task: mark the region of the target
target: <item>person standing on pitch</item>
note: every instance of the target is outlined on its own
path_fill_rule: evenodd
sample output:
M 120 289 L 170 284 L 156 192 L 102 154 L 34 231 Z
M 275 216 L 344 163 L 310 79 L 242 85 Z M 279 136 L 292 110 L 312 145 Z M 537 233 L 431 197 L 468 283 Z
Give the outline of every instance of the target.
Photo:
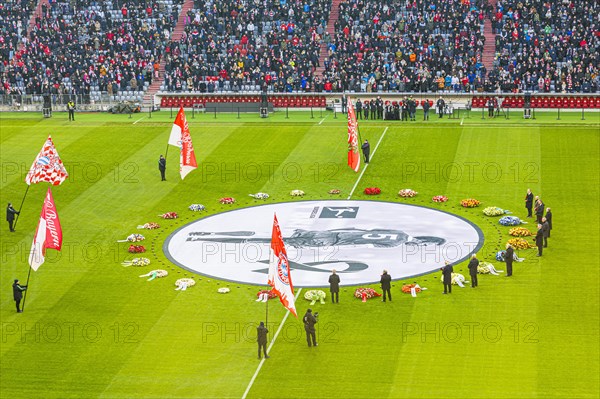
M 552 229 L 552 215 L 551 208 L 548 207 L 546 210 L 546 216 L 545 214 L 546 222 L 547 220 L 549 226 L 548 237 L 550 237 L 550 233 Z
M 361 146 L 364 157 L 364 161 L 365 163 L 369 163 L 370 149 L 370 145 L 367 139 Z
M 267 354 L 267 337 L 268 329 L 265 327 L 264 322 L 261 321 L 259 327 L 257 327 L 257 332 L 258 354 L 258 359 L 261 359 L 261 348 L 263 352 L 266 360 L 270 357 Z
M 158 163 L 158 168 L 161 174 L 161 181 L 165 181 L 166 179 L 165 175 L 166 169 L 166 160 L 163 155 L 160 155 Z
M 512 276 L 512 266 L 514 258 L 514 251 L 513 247 L 509 244 L 506 245 L 506 250 L 504 259 L 506 264 L 507 270 L 506 278 Z
M 541 224 L 537 224 L 537 232 L 535 238 L 535 242 L 538 249 L 538 253 L 537 256 L 541 258 L 543 251 L 543 235 L 544 237 L 543 229 Z
M 75 108 L 75 104 L 73 100 L 71 100 L 67 103 L 67 107 L 68 113 L 69 121 L 75 121 L 74 116 Z
M 451 285 L 453 269 L 452 265 L 447 261 L 446 260 L 444 268 L 439 269 L 442 271 L 444 290 L 443 294 L 451 294 Z
M 534 211 L 536 215 L 536 220 L 538 224 L 541 224 L 545 206 L 541 199 L 538 197 L 535 202 L 534 209 Z
M 391 290 L 391 275 L 388 274 L 387 270 L 384 270 L 380 280 L 381 286 L 383 293 L 383 297 L 382 302 L 386 302 L 386 293 L 390 301 L 392 301 Z
M 427 100 L 426 98 L 423 104 L 424 116 L 424 121 L 429 120 L 429 112 L 430 106 L 428 98 Z
M 303 321 L 305 329 L 307 342 L 309 347 L 314 346 L 318 346 L 316 339 L 316 333 L 314 325 L 317 323 L 317 318 L 315 317 L 319 313 L 312 314 L 312 309 L 309 308 L 303 317 Z
M 440 96 L 436 103 L 437 108 L 439 116 L 439 118 L 443 118 L 445 105 L 445 101 L 443 100 L 442 96 Z
M 526 217 L 532 217 L 533 201 L 534 196 L 530 189 L 528 187 L 527 192 L 525 199 L 525 206 L 528 211 L 528 216 Z
M 18 314 L 23 312 L 24 311 L 20 309 L 20 301 L 22 300 L 23 294 L 22 294 L 27 288 L 27 286 L 21 286 L 18 279 L 15 279 L 13 285 L 12 284 L 13 290 L 13 295 L 16 305 L 16 309 Z
M 547 217 L 542 217 L 542 228 L 544 243 L 543 247 L 546 248 L 548 245 L 548 238 L 550 235 L 550 226 L 546 218 Z
M 328 281 L 330 285 L 330 290 L 332 303 L 339 303 L 339 289 L 340 279 L 339 275 L 336 274 L 336 270 L 334 269 L 333 269 Z
M 9 229 L 11 233 L 15 231 L 13 225 L 15 217 L 15 214 L 20 214 L 20 212 L 15 210 L 10 202 L 8 204 L 6 212 L 6 219 L 9 225 Z
M 476 254 L 473 254 L 469 262 L 468 267 L 470 273 L 471 281 L 471 288 L 474 288 L 478 286 L 478 282 L 477 269 L 479 265 L 479 261 L 476 257 Z

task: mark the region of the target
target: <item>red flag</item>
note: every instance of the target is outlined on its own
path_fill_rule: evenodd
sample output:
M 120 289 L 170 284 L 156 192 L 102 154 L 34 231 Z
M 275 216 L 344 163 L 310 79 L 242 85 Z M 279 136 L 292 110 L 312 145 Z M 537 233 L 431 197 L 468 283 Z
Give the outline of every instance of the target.
M 48 248 L 60 251 L 62 246 L 62 231 L 59 219 L 50 188 L 48 189 L 42 209 L 37 229 L 35 234 L 29 259 L 29 263 L 33 270 L 37 271 L 40 265 L 44 263 L 46 250 Z
M 66 180 L 68 174 L 64 166 L 52 141 L 51 136 L 48 137 L 41 150 L 34 161 L 26 177 L 25 182 L 29 185 L 38 183 L 43 181 L 48 182 L 54 185 L 59 185 Z
M 168 143 L 168 144 L 180 147 L 180 173 L 182 181 L 188 173 L 197 168 L 197 164 L 189 128 L 185 115 L 183 107 L 180 107 L 172 128 Z
M 356 172 L 358 172 L 360 165 L 359 142 L 358 141 L 358 126 L 354 108 L 353 104 L 350 98 L 348 98 L 348 114 L 347 112 L 348 120 L 348 165 Z
M 269 272 L 268 277 L 268 284 L 273 287 L 273 291 L 278 295 L 282 304 L 292 313 L 297 317 L 295 306 L 295 301 L 292 282 L 287 254 L 278 221 L 276 215 L 274 215 L 272 234 Z

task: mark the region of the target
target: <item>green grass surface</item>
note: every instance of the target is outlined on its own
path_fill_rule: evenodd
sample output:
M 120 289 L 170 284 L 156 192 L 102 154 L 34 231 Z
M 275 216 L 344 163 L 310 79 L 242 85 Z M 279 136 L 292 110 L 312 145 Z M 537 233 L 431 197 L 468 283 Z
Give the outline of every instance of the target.
M 71 177 L 53 191 L 64 232 L 63 252 L 49 251 L 47 260 L 31 278 L 25 313 L 16 315 L 10 287 L 15 276 L 26 281 L 28 255 L 47 184 L 33 185 L 29 190 L 15 234 L 2 227 L 0 379 L 0 396 L 15 398 L 116 397 L 241 398 L 257 368 L 255 326 L 264 316 L 264 305 L 254 302 L 257 287 L 196 276 L 198 284 L 184 293 L 174 291 L 174 280 L 191 274 L 170 264 L 162 252 L 162 242 L 174 229 L 200 216 L 187 211 L 189 203 L 203 203 L 210 214 L 261 203 L 247 194 L 267 191 L 271 202 L 288 201 L 290 189 L 304 189 L 307 199 L 329 198 L 328 189 L 340 188 L 345 199 L 359 177 L 346 166 L 345 119 L 317 109 L 311 112 L 277 113 L 264 120 L 255 115 L 198 114 L 188 118 L 200 168 L 180 181 L 175 150 L 169 150 L 167 182 L 161 182 L 157 168 L 158 155 L 164 152 L 173 119 L 169 111 L 130 115 L 78 114 L 71 124 L 63 112 L 45 120 L 38 114 L 0 113 L 1 200 L 18 206 L 26 188 L 24 177 L 47 135 L 51 134 Z M 359 121 L 362 137 L 370 139 L 372 151 L 386 131 L 352 199 L 373 199 L 361 193 L 367 185 L 382 188 L 381 200 L 414 203 L 455 213 L 476 223 L 486 236 L 479 258 L 489 261 L 508 239 L 508 229 L 480 213 L 482 208 L 464 209 L 457 204 L 461 198 L 476 197 L 486 206 L 500 206 L 524 218 L 523 197 L 528 186 L 554 210 L 554 227 L 549 247 L 539 259 L 532 250 L 520 253 L 527 261 L 515 264 L 514 278 L 481 275 L 478 290 L 456 288 L 451 296 L 442 296 L 438 273 L 393 283 L 394 302 L 361 302 L 351 297 L 355 287 L 342 287 L 340 305 L 314 305 L 320 315 L 318 348 L 307 349 L 301 321 L 289 317 L 247 396 L 254 398 L 411 398 L 415 397 L 484 398 L 597 398 L 599 394 L 599 157 L 600 113 L 562 113 L 560 122 L 555 112 L 538 113 L 535 120 L 523 120 L 516 111 L 507 119 L 484 120 L 475 110 L 468 118 L 440 120 L 432 114 L 430 122 Z M 168 269 L 170 276 L 149 283 L 137 277 L 146 269 L 121 267 L 120 262 L 133 257 L 117 241 L 136 231 L 136 227 L 167 211 L 178 211 L 183 218 L 161 222 L 161 230 L 144 231 L 151 267 Z M 269 329 L 274 333 L 286 313 L 274 300 L 269 308 Z M 415 299 L 399 291 L 403 283 L 415 281 L 429 289 Z M 396 195 L 401 188 L 412 188 L 421 193 L 412 200 L 400 200 Z M 231 195 L 239 200 L 234 206 L 219 205 L 218 198 Z M 433 204 L 432 195 L 447 194 L 449 203 Z M 309 303 L 300 298 L 297 313 L 303 314 Z M 216 293 L 224 285 L 232 290 L 227 296 Z M 259 165 L 260 174 L 250 174 L 250 164 Z M 466 275 L 466 263 L 454 268 Z

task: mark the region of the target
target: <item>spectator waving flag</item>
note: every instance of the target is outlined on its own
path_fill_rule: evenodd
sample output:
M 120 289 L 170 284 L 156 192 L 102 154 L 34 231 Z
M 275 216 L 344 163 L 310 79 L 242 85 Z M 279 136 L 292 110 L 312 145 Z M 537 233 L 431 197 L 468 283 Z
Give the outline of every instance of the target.
M 354 108 L 353 104 L 350 98 L 348 98 L 348 111 L 347 115 L 348 119 L 348 165 L 356 172 L 358 172 L 360 165 L 360 160 L 358 130 L 358 125 Z
M 54 185 L 59 185 L 66 180 L 68 174 L 62 162 L 50 136 L 49 135 L 41 150 L 34 161 L 24 181 L 29 185 L 41 182 L 48 182 Z
M 180 147 L 180 173 L 182 181 L 188 173 L 197 168 L 197 164 L 189 128 L 185 115 L 183 107 L 180 107 L 172 128 L 168 143 L 168 144 Z
M 278 221 L 276 215 L 274 215 L 271 244 L 271 249 L 269 270 L 268 277 L 268 284 L 273 287 L 273 291 L 278 295 L 281 302 L 287 309 L 297 317 L 293 287 L 287 255 Z
M 48 188 L 33 242 L 29 259 L 29 264 L 34 271 L 37 271 L 40 265 L 44 263 L 46 250 L 48 248 L 60 251 L 62 246 L 62 231 L 59 219 L 50 188 Z

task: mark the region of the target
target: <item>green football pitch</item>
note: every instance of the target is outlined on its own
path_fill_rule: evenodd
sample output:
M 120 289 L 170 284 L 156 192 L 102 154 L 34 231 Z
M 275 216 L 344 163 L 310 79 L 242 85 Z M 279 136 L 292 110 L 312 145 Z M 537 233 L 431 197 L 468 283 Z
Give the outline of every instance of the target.
M 262 119 L 257 115 L 187 114 L 199 168 L 180 180 L 177 149 L 168 150 L 167 182 L 161 182 L 156 161 L 165 151 L 175 112 L 163 111 L 149 115 L 77 114 L 73 123 L 61 112 L 46 120 L 38 114 L 0 113 L 1 203 L 12 202 L 18 210 L 26 190 L 25 174 L 49 134 L 71 176 L 61 185 L 52 188 L 64 235 L 63 251 L 48 250 L 46 262 L 31 275 L 24 313 L 16 314 L 11 289 L 13 278 L 27 281 L 29 252 L 47 186 L 45 182 L 29 188 L 14 234 L 2 225 L 0 289 L 1 294 L 0 396 L 8 398 L 120 398 L 143 397 L 164 398 L 366 398 L 597 398 L 599 394 L 599 159 L 600 113 L 561 113 L 538 113 L 534 121 L 512 111 L 509 119 L 488 119 L 473 111 L 468 118 L 408 122 L 359 121 L 362 138 L 370 140 L 372 159 L 364 173 L 354 173 L 346 164 L 346 125 L 343 115 L 323 111 L 276 113 Z M 329 190 L 340 189 L 342 199 L 373 200 L 362 191 L 375 185 L 383 191 L 377 200 L 426 206 L 458 215 L 480 227 L 485 239 L 478 258 L 506 269 L 494 256 L 511 237 L 496 217 L 483 216 L 483 207 L 497 206 L 525 219 L 524 196 L 528 187 L 554 211 L 552 235 L 542 257 L 536 257 L 534 248 L 518 252 L 526 261 L 515 263 L 513 278 L 480 274 L 478 289 L 454 287 L 452 295 L 443 295 L 439 272 L 393 282 L 394 302 L 354 299 L 354 287 L 342 286 L 338 305 L 316 303 L 312 308 L 320 313 L 317 347 L 307 348 L 301 318 L 289 317 L 276 299 L 269 302 L 269 339 L 273 341 L 269 359 L 261 364 L 256 355 L 256 326 L 265 316 L 265 304 L 255 301 L 258 287 L 190 273 L 166 260 L 162 243 L 175 229 L 204 216 L 256 205 L 299 200 L 290 196 L 290 190 L 303 189 L 305 200 L 332 199 Z M 133 233 L 144 233 L 150 267 L 123 267 L 121 263 L 136 256 L 127 252 L 128 243 L 116 243 Z M 415 282 L 428 289 L 415 298 L 401 292 L 402 285 Z M 198 283 L 184 292 L 175 290 L 175 279 L 192 276 Z M 154 269 L 166 269 L 170 275 L 149 282 L 138 276 Z M 482 206 L 468 210 L 459 205 L 463 198 L 480 199 Z M 302 290 L 296 302 L 299 316 L 310 306 Z M 414 188 L 419 194 L 411 199 L 398 198 L 399 189 Z M 179 219 L 165 221 L 156 216 L 171 211 L 179 212 Z M 161 223 L 158 230 L 136 230 L 147 221 Z M 187 209 L 192 202 L 206 205 L 206 211 L 198 214 Z M 266 192 L 270 198 L 261 202 L 247 194 Z M 448 195 L 447 203 L 432 203 L 433 195 Z M 220 197 L 236 197 L 234 205 L 220 205 Z M 465 261 L 454 270 L 469 277 Z M 226 286 L 228 294 L 216 292 Z

